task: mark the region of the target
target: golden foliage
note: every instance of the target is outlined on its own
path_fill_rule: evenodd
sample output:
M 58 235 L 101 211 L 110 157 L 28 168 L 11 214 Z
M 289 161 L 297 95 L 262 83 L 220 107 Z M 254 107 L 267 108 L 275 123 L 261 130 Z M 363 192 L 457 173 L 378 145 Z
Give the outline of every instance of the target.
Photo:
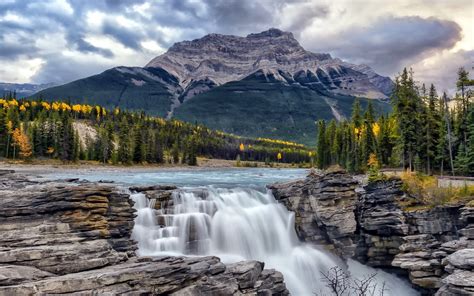
M 244 151 L 245 150 L 245 146 L 242 142 L 239 147 L 240 152 L 241 151 Z
M 41 105 L 44 109 L 49 110 L 51 109 L 51 105 L 47 102 L 42 102 Z
M 367 165 L 370 167 L 379 167 L 379 162 L 375 153 L 371 153 L 368 160 Z
M 32 149 L 27 136 L 18 128 L 17 128 L 13 131 L 12 135 L 14 143 L 14 145 L 19 147 L 19 154 L 21 158 L 25 159 L 31 156 L 32 154 Z
M 72 110 L 77 113 L 80 113 L 82 110 L 82 105 L 78 104 L 76 104 L 72 106 Z
M 372 130 L 374 135 L 377 137 L 380 133 L 380 126 L 376 121 L 372 126 Z

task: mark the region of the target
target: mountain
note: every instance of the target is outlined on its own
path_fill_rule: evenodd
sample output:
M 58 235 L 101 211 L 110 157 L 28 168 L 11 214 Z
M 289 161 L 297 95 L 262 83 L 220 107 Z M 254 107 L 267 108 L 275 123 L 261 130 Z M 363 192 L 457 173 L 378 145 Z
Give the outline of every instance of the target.
M 385 101 L 391 93 L 393 83 L 390 78 L 379 75 L 368 66 L 351 64 L 324 53 L 315 53 L 305 50 L 291 34 L 274 28 L 263 32 L 242 37 L 229 35 L 211 34 L 195 40 L 176 43 L 165 53 L 153 59 L 144 67 L 118 67 L 110 69 L 100 74 L 41 91 L 33 96 L 50 100 L 66 98 L 73 102 L 83 102 L 102 105 L 111 108 L 118 107 L 136 110 L 144 110 L 151 114 L 181 119 L 186 121 L 203 123 L 210 127 L 241 135 L 256 137 L 269 137 L 297 141 L 308 144 L 315 144 L 315 121 L 319 119 L 342 119 L 350 115 L 352 105 L 356 97 L 361 98 L 362 106 L 372 99 L 378 111 L 385 111 L 390 107 Z
M 30 96 L 40 91 L 51 87 L 55 85 L 53 83 L 43 84 L 34 84 L 24 83 L 26 84 L 8 83 L 0 82 L 0 97 L 11 93 L 16 93 L 17 98 L 21 98 Z

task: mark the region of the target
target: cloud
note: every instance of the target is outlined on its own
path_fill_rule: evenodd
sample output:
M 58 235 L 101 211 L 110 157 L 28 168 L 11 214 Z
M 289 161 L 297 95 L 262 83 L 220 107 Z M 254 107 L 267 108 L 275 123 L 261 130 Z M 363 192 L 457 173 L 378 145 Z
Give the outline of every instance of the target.
M 419 84 L 424 83 L 428 85 L 432 83 L 436 85 L 439 94 L 444 91 L 451 95 L 456 92 L 456 80 L 457 78 L 456 74 L 459 68 L 463 67 L 468 71 L 472 70 L 474 58 L 474 50 L 458 50 L 456 51 L 443 51 L 435 54 L 429 58 L 419 61 L 408 66 L 413 68 L 415 74 L 415 78 Z
M 242 36 L 275 27 L 292 32 L 306 49 L 316 52 L 329 52 L 334 56 L 351 62 L 367 64 L 382 74 L 393 76 L 404 66 L 412 66 L 422 79 L 428 79 L 441 85 L 446 81 L 452 81 L 455 74 L 445 74 L 446 69 L 472 61 L 472 17 L 468 8 L 474 6 L 470 0 L 449 1 L 405 0 L 387 2 L 381 5 L 379 0 L 319 0 L 171 0 L 161 1 L 139 0 L 96 0 L 92 1 L 72 0 L 0 0 L 0 63 L 9 69 L 0 71 L 0 81 L 23 82 L 65 82 L 95 74 L 117 65 L 142 66 L 176 42 L 198 38 L 209 33 L 233 34 Z
M 317 38 L 317 43 L 309 47 L 317 51 L 323 51 L 329 48 L 336 57 L 343 57 L 351 62 L 367 64 L 386 75 L 390 75 L 417 60 L 423 59 L 435 52 L 452 48 L 462 37 L 460 25 L 452 21 L 442 20 L 433 17 L 429 18 L 413 17 L 414 16 L 402 17 L 385 16 L 378 19 L 374 22 L 364 26 L 352 28 L 343 32 L 336 32 L 323 38 Z

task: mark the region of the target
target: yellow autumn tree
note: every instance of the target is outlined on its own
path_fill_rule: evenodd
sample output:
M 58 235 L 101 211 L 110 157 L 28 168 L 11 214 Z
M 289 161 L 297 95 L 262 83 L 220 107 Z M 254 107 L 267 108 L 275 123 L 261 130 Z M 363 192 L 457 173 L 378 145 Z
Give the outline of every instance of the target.
M 380 164 L 378 159 L 375 153 L 371 153 L 367 162 L 368 170 L 368 180 L 369 182 L 373 182 L 381 180 L 383 180 L 383 176 L 380 172 Z
M 242 153 L 244 151 L 245 147 L 245 146 L 242 142 L 239 147 L 239 149 Z
M 279 162 L 282 158 L 282 154 L 280 152 L 277 154 L 277 158 Z
M 377 138 L 380 133 L 380 126 L 376 121 L 372 126 L 372 130 L 374 135 L 375 135 Z
M 20 157 L 24 159 L 29 158 L 32 154 L 32 149 L 27 136 L 23 133 L 21 129 L 17 128 L 13 131 L 12 135 L 14 144 L 14 148 L 18 147 L 19 149 L 19 153 Z

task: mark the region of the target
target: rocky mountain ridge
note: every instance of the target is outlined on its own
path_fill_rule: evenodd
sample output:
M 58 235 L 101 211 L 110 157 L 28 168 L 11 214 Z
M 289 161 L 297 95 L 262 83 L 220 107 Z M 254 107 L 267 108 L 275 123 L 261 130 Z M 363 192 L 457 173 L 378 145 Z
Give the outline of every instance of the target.
M 391 80 L 387 77 L 380 76 L 367 66 L 361 66 L 348 63 L 332 58 L 329 54 L 313 53 L 304 49 L 294 37 L 292 33 L 272 28 L 267 31 L 242 37 L 229 35 L 210 34 L 198 39 L 176 43 L 165 53 L 155 58 L 146 65 L 146 67 L 161 68 L 178 78 L 180 84 L 187 94 L 186 99 L 197 93 L 191 91 L 197 82 L 204 81 L 210 86 L 217 86 L 232 81 L 240 80 L 259 71 L 287 84 L 298 83 L 304 85 L 309 83 L 323 89 L 346 95 L 353 95 L 370 98 L 386 98 L 391 92 Z

